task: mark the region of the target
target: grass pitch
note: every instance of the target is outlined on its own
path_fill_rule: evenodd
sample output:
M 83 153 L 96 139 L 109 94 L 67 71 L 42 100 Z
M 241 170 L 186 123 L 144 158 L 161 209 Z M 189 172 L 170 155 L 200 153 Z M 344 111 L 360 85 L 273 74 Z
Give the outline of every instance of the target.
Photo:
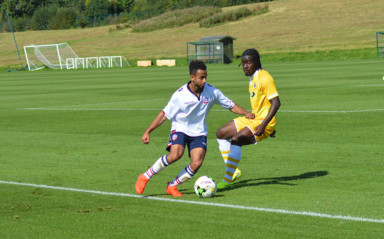
M 134 184 L 138 175 L 148 169 L 158 157 L 164 154 L 170 127 L 169 121 L 153 132 L 149 146 L 141 143 L 142 133 L 168 101 L 172 93 L 189 80 L 187 67 L 165 68 L 59 71 L 4 73 L 0 74 L 0 214 L 0 238 L 180 238 L 379 238 L 383 236 L 384 220 L 383 136 L 384 100 L 383 62 L 378 60 L 362 60 L 301 63 L 277 63 L 264 66 L 275 79 L 282 105 L 278 113 L 277 138 L 264 140 L 259 145 L 243 147 L 243 158 L 239 166 L 244 175 L 236 185 L 236 189 L 217 193 L 216 198 L 200 199 L 193 192 L 194 179 L 205 174 L 219 180 L 223 177 L 225 168 L 217 147 L 215 131 L 236 115 L 215 106 L 208 118 L 209 129 L 207 157 L 196 177 L 178 187 L 185 196 L 175 202 L 165 192 L 166 182 L 172 180 L 189 161 L 186 156 L 157 175 L 149 183 L 144 194 L 164 201 L 135 197 Z M 233 65 L 208 65 L 208 82 L 222 90 L 225 94 L 244 107 L 249 109 L 248 82 L 241 70 Z M 15 185 L 10 182 L 31 183 L 35 186 Z M 80 189 L 89 191 L 67 191 L 62 188 Z M 254 209 L 283 210 L 287 211 L 259 211 Z M 109 191 L 125 195 L 108 195 Z M 191 204 L 202 201 L 208 205 Z M 38 185 L 61 187 L 54 189 Z M 312 215 L 298 215 L 307 212 Z

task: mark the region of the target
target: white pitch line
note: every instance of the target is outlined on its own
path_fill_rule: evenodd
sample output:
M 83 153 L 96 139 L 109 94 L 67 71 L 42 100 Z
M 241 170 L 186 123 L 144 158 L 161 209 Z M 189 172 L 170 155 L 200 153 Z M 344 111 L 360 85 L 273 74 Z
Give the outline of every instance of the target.
M 160 111 L 163 109 L 144 109 L 126 108 L 24 108 L 24 110 L 31 110 L 50 111 Z
M 124 108 L 24 108 L 24 110 L 30 110 L 51 111 L 160 111 L 163 109 L 146 109 Z M 277 112 L 286 113 L 356 113 L 367 112 L 384 111 L 384 109 L 366 109 L 364 110 L 345 110 L 341 111 L 319 110 L 280 110 Z M 219 112 L 227 112 L 228 110 L 213 109 L 210 111 Z
M 86 104 L 72 105 L 62 106 L 60 107 L 68 108 L 72 107 L 87 106 L 105 105 L 115 104 L 128 103 L 130 103 L 145 102 L 152 101 L 156 101 L 169 100 L 164 98 L 165 99 L 156 99 L 140 100 L 125 101 L 117 102 L 106 102 L 100 103 Z
M 354 87 L 384 87 L 384 84 L 376 84 L 374 85 L 357 85 Z
M 207 202 L 194 201 L 178 199 L 166 198 L 155 197 L 149 196 L 143 196 L 131 194 L 124 193 L 108 192 L 89 190 L 70 188 L 53 186 L 24 183 L 4 181 L 0 181 L 1 184 L 14 185 L 23 186 L 44 188 L 57 190 L 88 193 L 104 195 L 125 197 L 134 198 L 139 198 L 143 199 L 160 201 L 180 203 L 209 206 L 215 207 L 219 207 L 244 210 L 254 211 L 275 213 L 293 215 L 309 216 L 314 217 L 334 219 L 363 222 L 384 223 L 384 219 L 376 219 L 359 217 L 336 215 L 324 214 L 322 213 L 293 211 L 281 209 L 262 208 L 245 206 L 228 204 Z

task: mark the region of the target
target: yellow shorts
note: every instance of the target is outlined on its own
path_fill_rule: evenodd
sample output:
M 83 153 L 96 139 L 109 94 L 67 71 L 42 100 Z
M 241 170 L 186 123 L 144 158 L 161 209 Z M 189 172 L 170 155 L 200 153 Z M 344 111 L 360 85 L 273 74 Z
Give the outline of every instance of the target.
M 262 120 L 260 119 L 247 119 L 247 118 L 243 116 L 241 117 L 235 118 L 234 121 L 237 131 L 238 132 L 242 130 L 242 129 L 246 127 L 250 129 L 253 133 L 255 132 L 255 128 L 262 123 Z M 267 125 L 264 132 L 261 136 L 255 136 L 256 143 L 255 144 L 268 137 L 275 131 L 275 126 L 273 126 Z

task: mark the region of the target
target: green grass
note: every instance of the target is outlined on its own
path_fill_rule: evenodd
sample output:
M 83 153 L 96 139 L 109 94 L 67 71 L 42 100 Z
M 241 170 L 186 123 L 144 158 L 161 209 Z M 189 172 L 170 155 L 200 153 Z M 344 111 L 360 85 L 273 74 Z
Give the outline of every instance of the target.
M 384 100 L 383 62 L 378 60 L 351 60 L 347 61 L 324 61 L 281 63 L 265 63 L 264 67 L 275 79 L 283 106 L 278 113 L 277 137 L 243 148 L 243 158 L 240 164 L 243 174 L 235 190 L 219 192 L 215 198 L 199 199 L 193 192 L 193 179 L 178 187 L 184 194 L 183 200 L 295 211 L 378 219 L 383 219 L 384 179 L 382 175 L 384 151 L 382 134 L 383 130 Z M 0 73 L 0 181 L 19 182 L 135 195 L 134 184 L 138 175 L 146 170 L 160 156 L 164 154 L 170 127 L 169 121 L 152 133 L 150 145 L 141 144 L 142 133 L 168 101 L 172 93 L 189 80 L 187 67 L 164 68 L 154 67 L 145 69 L 137 68 L 92 70 Z M 384 224 L 264 212 L 125 197 L 49 189 L 37 186 L 31 187 L 0 184 L 0 238 L 225 238 L 382 238 Z M 244 107 L 249 108 L 247 87 L 249 83 L 239 67 L 232 65 L 208 65 L 208 82 L 219 88 L 228 96 Z M 234 118 L 233 114 L 215 106 L 207 119 L 210 128 L 206 160 L 194 179 L 205 174 L 220 180 L 224 173 L 224 165 L 218 151 L 215 136 L 216 129 Z M 165 192 L 166 182 L 172 180 L 189 161 L 186 156 L 151 179 L 143 195 L 171 199 Z

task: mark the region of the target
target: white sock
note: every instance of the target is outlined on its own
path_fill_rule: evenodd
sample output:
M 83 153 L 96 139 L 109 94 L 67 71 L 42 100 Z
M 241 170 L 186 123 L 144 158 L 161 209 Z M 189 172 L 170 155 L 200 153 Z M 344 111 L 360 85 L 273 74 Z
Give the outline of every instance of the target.
M 188 165 L 182 170 L 181 171 L 176 178 L 169 183 L 169 186 L 177 186 L 186 181 L 190 179 L 194 176 L 195 172 L 190 168 L 190 165 Z
M 228 154 L 230 153 L 230 148 L 231 144 L 229 140 L 223 139 L 217 139 L 217 141 L 219 145 L 219 149 L 221 154 L 223 158 L 225 163 L 226 163 L 228 158 Z
M 232 178 L 235 171 L 241 159 L 241 146 L 235 145 L 231 145 L 230 149 L 230 153 L 228 154 L 228 158 L 226 164 L 226 168 L 225 170 L 226 172 L 223 180 L 228 183 L 232 183 Z
M 162 171 L 165 167 L 169 165 L 169 163 L 167 159 L 167 155 L 163 155 L 154 163 L 152 167 L 145 172 L 144 175 L 149 179 L 154 175 Z

